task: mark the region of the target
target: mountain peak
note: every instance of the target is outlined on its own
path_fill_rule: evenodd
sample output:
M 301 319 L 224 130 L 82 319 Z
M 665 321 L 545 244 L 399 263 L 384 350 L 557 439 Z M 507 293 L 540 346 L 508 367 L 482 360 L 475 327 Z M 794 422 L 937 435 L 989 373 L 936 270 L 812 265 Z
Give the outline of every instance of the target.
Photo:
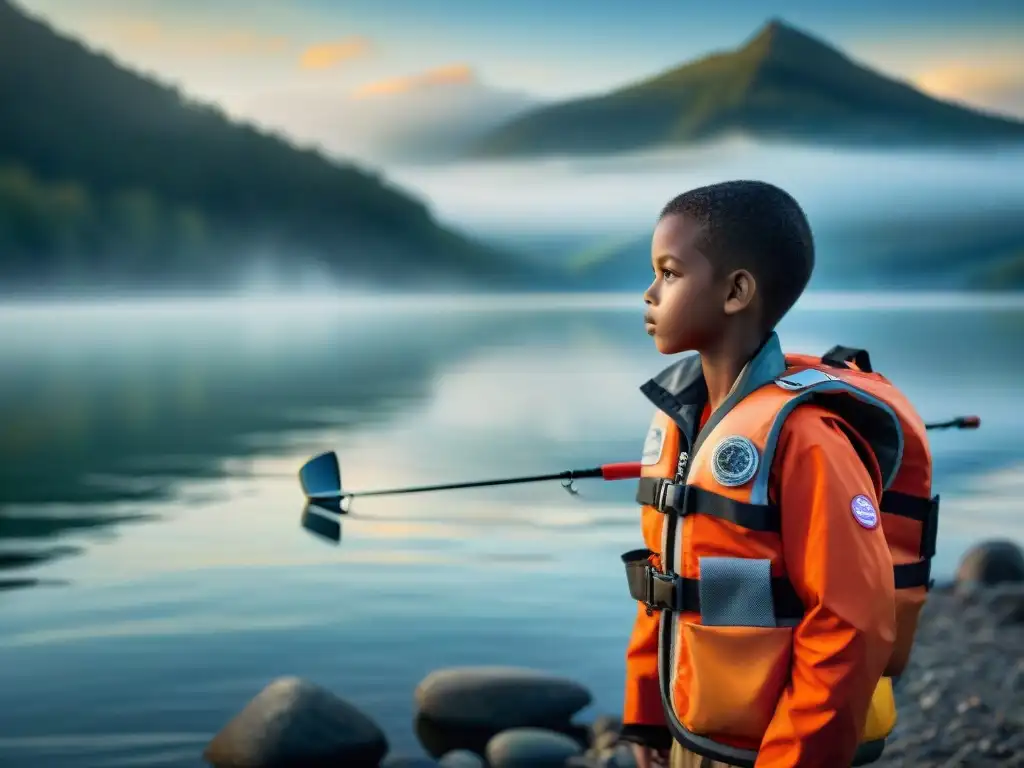
M 717 52 L 601 95 L 545 105 L 507 122 L 474 147 L 474 155 L 488 157 L 566 154 L 609 154 L 696 143 L 738 133 L 752 137 L 849 146 L 952 146 L 1024 139 L 1024 123 L 935 99 L 902 82 L 858 62 L 828 42 L 773 16 L 735 49 Z
M 786 23 L 782 18 L 773 17 L 768 19 L 754 35 L 755 38 L 766 38 L 770 39 L 780 34 L 783 34 L 788 31 L 796 31 L 795 28 Z
M 755 39 L 763 39 L 774 40 L 789 35 L 793 35 L 806 37 L 807 35 L 794 26 L 782 19 L 777 17 L 771 17 L 751 36 Z
M 794 60 L 811 61 L 822 56 L 847 58 L 837 50 L 825 42 L 779 18 L 772 17 L 741 46 L 737 52 L 762 60 Z

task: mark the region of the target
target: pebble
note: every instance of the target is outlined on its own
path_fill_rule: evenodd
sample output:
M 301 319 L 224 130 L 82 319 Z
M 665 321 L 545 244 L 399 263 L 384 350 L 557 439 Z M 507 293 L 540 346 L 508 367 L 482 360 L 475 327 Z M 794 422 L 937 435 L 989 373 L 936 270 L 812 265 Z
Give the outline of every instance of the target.
M 613 715 L 601 715 L 596 718 L 589 728 L 592 741 L 604 733 L 613 733 L 617 735 L 621 732 L 621 718 Z
M 580 745 L 574 740 L 562 734 L 538 728 L 517 728 L 504 731 L 495 736 L 487 745 L 485 757 L 491 768 L 563 768 L 567 760 L 583 753 Z
M 921 617 L 910 662 L 895 693 L 898 715 L 897 724 L 881 759 L 872 765 L 882 768 L 945 768 L 949 766 L 1024 766 L 1024 623 L 1005 622 L 995 608 L 1020 586 L 1005 584 L 984 589 L 975 585 L 931 592 Z
M 485 763 L 482 757 L 474 753 L 467 750 L 454 750 L 442 756 L 438 762 L 441 768 L 485 768 Z
M 379 764 L 379 768 L 438 768 L 439 763 L 427 757 L 416 756 L 394 755 L 389 755 Z

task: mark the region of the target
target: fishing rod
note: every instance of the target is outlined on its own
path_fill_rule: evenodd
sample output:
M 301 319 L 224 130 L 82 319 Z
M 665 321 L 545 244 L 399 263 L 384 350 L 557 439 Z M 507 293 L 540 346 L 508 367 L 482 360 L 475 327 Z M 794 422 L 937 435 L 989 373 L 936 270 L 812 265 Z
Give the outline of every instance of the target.
M 959 429 L 976 429 L 980 427 L 980 417 L 976 416 L 962 416 L 943 422 L 932 422 L 925 425 L 927 430 L 944 429 L 954 428 Z
M 343 491 L 341 483 L 340 466 L 335 451 L 329 451 L 312 458 L 299 470 L 299 480 L 308 503 L 347 515 L 349 499 L 379 496 L 395 495 L 540 482 L 558 480 L 571 495 L 578 495 L 574 484 L 577 479 L 600 478 L 609 481 L 636 478 L 640 477 L 641 462 L 610 463 L 591 468 L 570 470 L 553 473 L 474 481 L 417 486 L 354 492 Z
M 591 468 L 571 470 L 553 473 L 474 481 L 415 486 L 355 492 L 343 491 L 340 469 L 337 454 L 332 450 L 309 459 L 299 471 L 299 480 L 309 505 L 343 515 L 349 513 L 350 499 L 377 496 L 397 495 L 531 483 L 558 480 L 571 495 L 579 494 L 574 484 L 577 479 L 600 478 L 609 481 L 640 478 L 641 474 L 641 462 L 610 463 Z M 977 429 L 980 425 L 980 418 L 976 416 L 964 416 L 941 422 L 925 423 L 926 429 Z

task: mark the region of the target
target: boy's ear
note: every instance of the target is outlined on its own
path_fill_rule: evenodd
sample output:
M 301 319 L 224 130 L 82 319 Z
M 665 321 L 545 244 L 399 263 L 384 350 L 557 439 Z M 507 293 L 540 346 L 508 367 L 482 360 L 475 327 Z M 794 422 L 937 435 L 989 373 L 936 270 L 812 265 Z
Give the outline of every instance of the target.
M 754 276 L 748 270 L 736 270 L 728 276 L 728 290 L 724 309 L 727 315 L 735 314 L 747 308 L 753 300 L 757 288 Z

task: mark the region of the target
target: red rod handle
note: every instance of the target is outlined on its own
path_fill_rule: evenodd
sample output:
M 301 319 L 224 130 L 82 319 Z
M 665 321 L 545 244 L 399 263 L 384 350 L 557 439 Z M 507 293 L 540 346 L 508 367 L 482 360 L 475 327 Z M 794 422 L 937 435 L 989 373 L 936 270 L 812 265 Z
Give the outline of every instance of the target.
M 601 470 L 602 478 L 607 481 L 639 478 L 641 475 L 641 462 L 623 462 L 601 465 Z

